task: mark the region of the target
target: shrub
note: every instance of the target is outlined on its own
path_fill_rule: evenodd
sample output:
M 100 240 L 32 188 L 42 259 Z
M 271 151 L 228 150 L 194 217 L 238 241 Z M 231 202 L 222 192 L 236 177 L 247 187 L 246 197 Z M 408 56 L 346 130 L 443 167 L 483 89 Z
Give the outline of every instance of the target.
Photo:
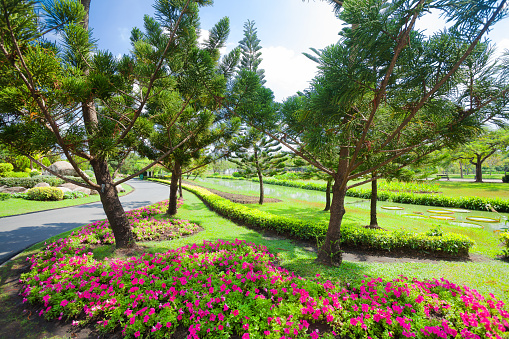
M 87 197 L 89 196 L 85 193 L 80 191 L 72 191 L 68 192 L 65 192 L 63 196 L 63 199 L 75 199 L 80 198 Z
M 507 174 L 502 177 L 502 182 L 505 183 L 509 183 L 509 174 Z
M 30 174 L 26 172 L 8 172 L 6 173 L 5 174 L 5 178 L 25 178 L 30 177 Z
M 63 191 L 57 188 L 53 187 L 34 187 L 27 192 L 27 199 L 29 200 L 46 201 L 57 201 L 62 200 L 64 195 Z
M 238 178 L 245 177 L 239 172 L 234 172 L 232 175 L 233 177 Z
M 431 252 L 442 255 L 453 256 L 466 256 L 473 245 L 473 241 L 467 237 L 456 234 L 444 234 L 440 236 L 431 236 L 421 233 L 413 233 L 402 231 L 387 231 L 379 229 L 369 229 L 362 227 L 345 224 L 341 226 L 341 245 L 347 247 L 362 247 L 369 249 L 387 251 L 417 251 L 425 254 Z M 323 239 L 327 231 L 327 223 L 315 223 L 294 218 L 279 216 L 264 211 L 254 210 L 240 204 L 234 203 L 202 188 L 186 185 L 182 185 L 185 189 L 199 196 L 209 206 L 215 211 L 233 221 L 252 226 L 274 231 L 300 239 L 307 240 Z M 168 183 L 168 181 L 155 179 L 150 180 Z
M 9 199 L 11 198 L 11 194 L 7 193 L 0 193 L 0 201 L 4 201 Z
M 52 186 L 57 186 L 65 182 L 63 180 L 57 177 L 51 176 L 34 176 L 36 177 L 16 178 L 0 178 L 0 185 L 5 185 L 11 187 L 19 186 L 27 188 L 31 188 L 38 184 L 38 183 L 45 182 Z
M 12 172 L 14 167 L 13 166 L 12 164 L 8 163 L 0 163 L 0 177 L 5 177 L 7 173 Z
M 31 177 L 42 175 L 41 174 L 41 172 L 37 170 L 33 170 L 29 172 L 30 176 Z

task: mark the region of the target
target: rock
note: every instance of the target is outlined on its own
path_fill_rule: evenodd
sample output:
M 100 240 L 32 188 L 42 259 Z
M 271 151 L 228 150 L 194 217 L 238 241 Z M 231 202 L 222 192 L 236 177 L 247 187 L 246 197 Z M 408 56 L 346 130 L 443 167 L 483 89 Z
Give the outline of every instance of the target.
M 97 195 L 100 193 L 96 190 L 91 190 L 90 193 L 90 195 Z
M 7 187 L 2 189 L 1 188 L 0 192 L 5 193 L 26 193 L 28 190 L 24 187 Z
M 72 191 L 68 188 L 59 186 L 60 187 L 56 187 L 59 189 L 65 194 L 66 192 L 70 192 Z
M 80 187 L 80 186 L 70 183 L 65 183 L 58 186 L 60 187 L 64 187 L 72 191 L 79 187 Z
M 79 176 L 74 169 L 70 163 L 65 161 L 59 161 L 54 163 L 48 168 L 60 175 L 67 176 L 75 176 L 75 177 Z M 42 174 L 45 175 L 53 175 L 50 171 L 46 171 Z
M 92 194 L 91 193 L 91 190 L 87 188 L 82 187 L 78 187 L 74 189 L 73 188 L 73 192 L 80 191 L 78 192 L 82 192 L 88 195 Z
M 49 184 L 45 182 L 42 182 L 37 184 L 33 187 L 47 187 L 51 186 Z

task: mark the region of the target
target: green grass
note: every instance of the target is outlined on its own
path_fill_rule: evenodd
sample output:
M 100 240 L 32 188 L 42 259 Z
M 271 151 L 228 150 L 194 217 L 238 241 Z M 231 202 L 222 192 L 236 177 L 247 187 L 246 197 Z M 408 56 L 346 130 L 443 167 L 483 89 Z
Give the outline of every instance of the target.
M 85 204 L 100 201 L 100 195 L 92 195 L 88 197 L 75 199 L 69 199 L 58 201 L 37 201 L 21 199 L 15 199 L 13 198 L 0 202 L 0 217 L 10 216 L 53 209 L 73 206 Z M 118 194 L 121 196 L 127 194 L 134 189 L 125 183 L 123 186 L 127 192 Z
M 509 199 L 509 184 L 503 183 L 486 183 L 464 182 L 460 182 L 440 181 L 440 190 L 444 195 L 453 197 L 470 196 L 475 196 L 491 198 L 497 197 L 505 199 Z

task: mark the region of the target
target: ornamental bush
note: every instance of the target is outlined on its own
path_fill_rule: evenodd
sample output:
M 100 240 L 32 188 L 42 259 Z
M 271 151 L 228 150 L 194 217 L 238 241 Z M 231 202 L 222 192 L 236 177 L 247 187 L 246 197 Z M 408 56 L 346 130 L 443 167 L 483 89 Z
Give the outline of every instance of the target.
M 12 164 L 8 163 L 0 163 L 0 177 L 5 177 L 7 173 L 12 172 L 14 167 L 13 166 Z
M 502 182 L 505 183 L 509 183 L 509 174 L 507 174 L 502 177 Z
M 11 198 L 11 194 L 9 193 L 0 193 L 0 201 L 4 201 L 9 199 Z
M 414 233 L 403 231 L 388 231 L 380 229 L 370 229 L 354 225 L 344 224 L 341 228 L 341 246 L 354 248 L 361 247 L 368 249 L 387 251 L 413 251 L 425 254 L 432 253 L 440 255 L 459 257 L 467 256 L 469 250 L 474 244 L 470 238 L 457 234 L 447 233 L 440 236 L 432 236 L 422 233 Z M 270 230 L 296 238 L 306 240 L 320 240 L 325 237 L 327 230 L 327 223 L 316 223 L 288 217 L 278 216 L 267 212 L 251 209 L 245 206 L 230 201 L 210 192 L 203 188 L 183 184 L 183 188 L 192 192 L 201 198 L 211 208 L 218 213 L 231 220 L 246 225 Z M 169 183 L 169 181 L 157 179 L 150 179 L 158 182 Z
M 34 187 L 27 191 L 26 197 L 28 200 L 45 201 L 57 201 L 62 200 L 64 195 L 63 191 L 57 188 L 53 187 Z

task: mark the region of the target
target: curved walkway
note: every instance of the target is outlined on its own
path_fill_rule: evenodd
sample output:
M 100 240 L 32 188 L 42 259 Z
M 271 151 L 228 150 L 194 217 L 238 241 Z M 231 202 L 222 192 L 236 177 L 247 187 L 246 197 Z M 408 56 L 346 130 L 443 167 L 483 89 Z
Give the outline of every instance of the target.
M 89 204 L 31 213 L 8 217 L 0 218 L 0 264 L 27 248 L 50 237 L 75 228 L 88 223 L 105 218 L 101 202 L 94 202 Z M 138 179 L 134 179 L 126 182 L 134 188 L 133 192 L 120 198 L 125 211 L 140 207 L 167 199 L 169 194 L 169 188 L 149 181 L 142 181 Z

